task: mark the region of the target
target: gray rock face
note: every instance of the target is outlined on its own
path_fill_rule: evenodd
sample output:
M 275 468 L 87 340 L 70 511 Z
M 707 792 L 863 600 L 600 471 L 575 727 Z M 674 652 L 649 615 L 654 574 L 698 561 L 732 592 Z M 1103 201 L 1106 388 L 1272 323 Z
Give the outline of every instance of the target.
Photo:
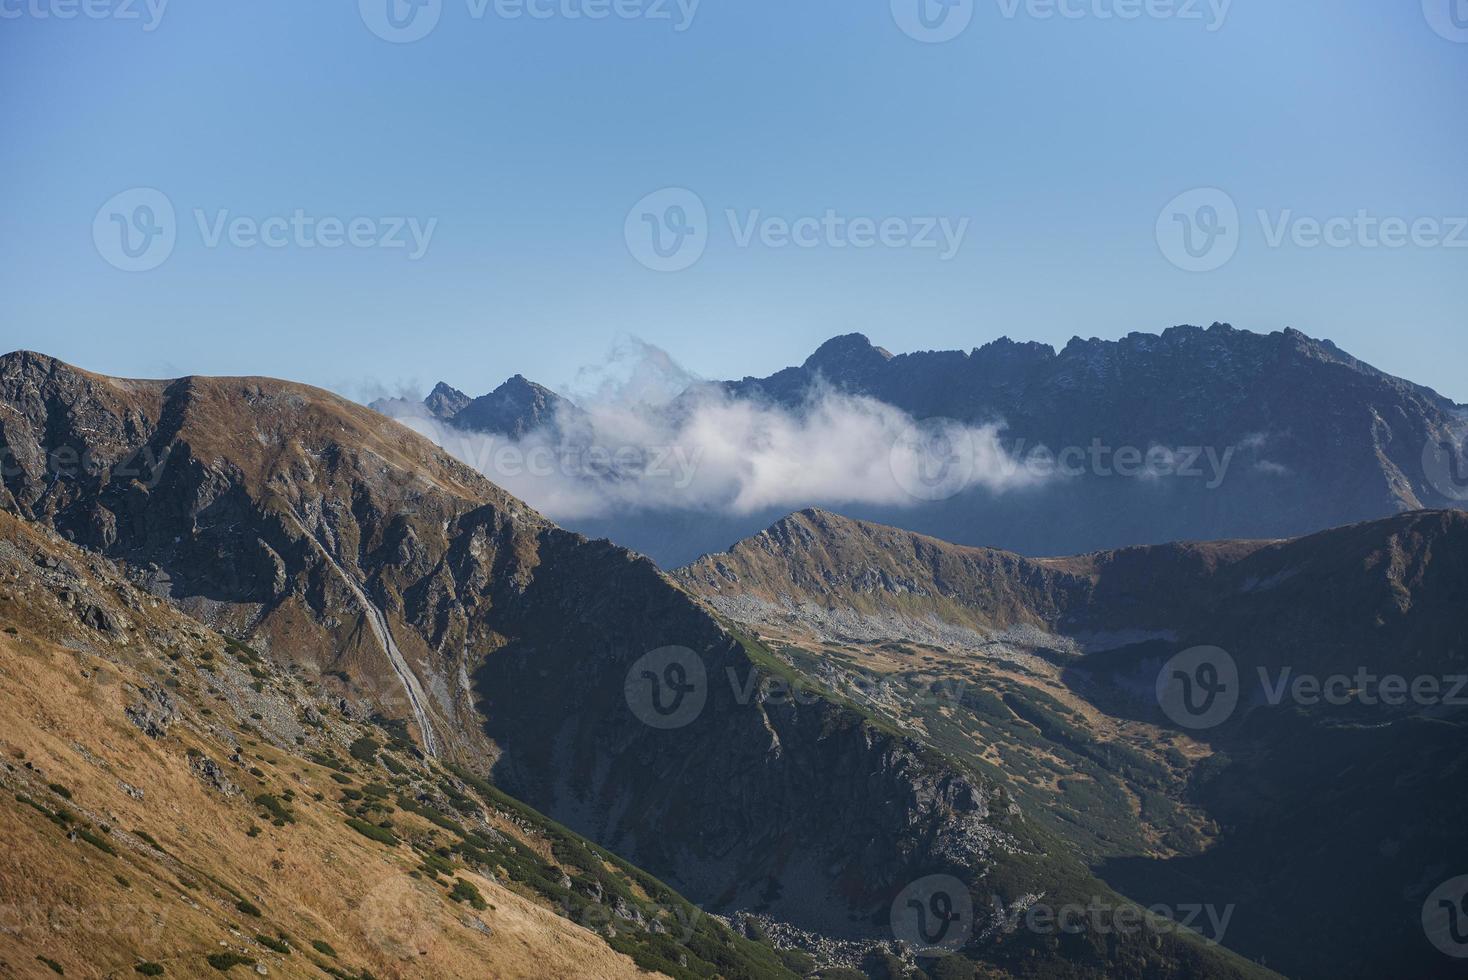
M 449 422 L 473 400 L 468 395 L 440 381 L 423 402 L 434 417 Z
M 179 712 L 176 704 L 169 693 L 157 684 L 139 690 L 137 700 L 125 708 L 125 712 L 130 721 L 151 738 L 157 739 L 165 736 L 170 725 L 179 720 Z
M 238 795 L 240 791 L 238 787 L 230 781 L 222 767 L 211 759 L 201 754 L 191 752 L 189 758 L 190 766 L 195 775 L 208 786 L 220 794 L 228 797 Z
M 489 394 L 469 401 L 447 421 L 469 431 L 520 438 L 533 431 L 547 427 L 558 431 L 563 414 L 572 418 L 578 411 L 571 402 L 556 393 L 517 374 Z M 429 404 L 430 411 L 434 411 L 434 404 Z

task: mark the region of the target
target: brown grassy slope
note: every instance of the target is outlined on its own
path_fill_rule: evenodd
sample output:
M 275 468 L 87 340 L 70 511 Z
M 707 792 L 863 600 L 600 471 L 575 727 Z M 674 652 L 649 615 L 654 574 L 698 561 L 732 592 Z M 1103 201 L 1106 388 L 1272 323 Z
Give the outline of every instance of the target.
M 382 977 L 646 977 L 591 933 L 482 876 L 460 868 L 456 876 L 474 883 L 490 905 L 482 913 L 447 900 L 444 886 L 410 874 L 420 858 L 405 846 L 386 847 L 347 828 L 330 771 L 275 743 L 282 740 L 245 726 L 272 726 L 271 702 L 307 698 L 293 679 L 271 676 L 265 696 L 232 689 L 251 677 L 229 664 L 219 637 L 113 577 L 105 563 L 0 513 L 0 880 L 0 974 L 55 977 L 38 956 L 57 962 L 69 977 L 135 976 L 133 965 L 147 960 L 165 965 L 169 976 L 213 976 L 203 957 L 230 950 L 265 964 L 273 976 L 320 977 L 324 967 Z M 182 716 L 158 739 L 149 738 L 124 714 L 139 690 L 180 668 L 174 696 Z M 292 794 L 295 822 L 278 828 L 250 800 L 259 793 Z M 209 757 L 241 792 L 226 796 L 198 776 L 189 752 Z M 331 748 L 357 732 L 351 724 L 329 716 L 322 731 L 306 735 L 309 747 Z M 285 933 L 293 940 L 289 956 L 271 951 L 255 938 Z M 412 816 L 395 814 L 400 835 L 431 829 Z M 100 610 L 105 619 L 101 629 L 80 622 Z M 331 945 L 335 958 L 312 949 L 316 939 Z M 259 910 L 258 917 L 240 909 L 240 900 Z

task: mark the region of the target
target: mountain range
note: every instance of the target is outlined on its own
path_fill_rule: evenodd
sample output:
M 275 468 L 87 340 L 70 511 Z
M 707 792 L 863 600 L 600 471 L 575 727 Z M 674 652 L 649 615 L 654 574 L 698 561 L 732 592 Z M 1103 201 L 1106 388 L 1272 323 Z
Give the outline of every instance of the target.
M 678 422 L 708 397 L 782 412 L 798 422 L 822 411 L 832 393 L 894 408 L 911 419 L 933 470 L 927 483 L 906 482 L 898 499 L 870 499 L 858 485 L 870 476 L 768 506 L 731 509 L 689 492 L 641 499 L 621 492 L 627 480 L 619 474 L 610 488 L 600 472 L 585 482 L 610 501 L 599 513 L 567 513 L 565 523 L 592 536 L 607 536 L 673 568 L 756 532 L 801 506 L 827 506 L 860 518 L 911 529 L 962 544 L 1002 548 L 1029 555 L 1057 555 L 1167 541 L 1287 537 L 1425 507 L 1458 507 L 1468 498 L 1468 462 L 1462 453 L 1468 410 L 1431 390 L 1379 371 L 1333 345 L 1291 329 L 1265 335 L 1218 325 L 1172 327 L 1159 335 L 1133 333 L 1117 341 L 1075 338 L 1062 349 L 1001 338 L 972 350 L 892 354 L 858 334 L 835 337 L 803 363 L 767 377 L 695 384 L 669 405 L 645 410 Z M 433 415 L 454 427 L 516 439 L 560 419 L 549 440 L 572 455 L 588 437 L 581 407 L 518 377 L 471 407 L 446 415 L 431 395 Z M 974 426 L 996 431 L 999 460 L 966 443 Z M 986 479 L 985 468 L 1043 475 L 1031 481 Z M 691 457 L 700 451 L 697 433 L 681 432 Z M 792 457 L 787 466 L 817 466 L 820 460 Z
M 0 358 L 0 651 L 5 821 L 24 843 L 6 850 L 0 881 L 15 913 L 0 931 L 0 962 L 13 971 L 86 975 L 152 965 L 172 976 L 256 965 L 284 976 L 513 976 L 825 977 L 1189 977 L 1453 975 L 1418 921 L 1433 888 L 1468 868 L 1462 845 L 1463 714 L 1455 705 L 1274 705 L 1254 686 L 1230 715 L 1206 730 L 1181 725 L 1151 690 L 1172 659 L 1204 646 L 1226 651 L 1236 671 L 1463 673 L 1468 517 L 1420 509 L 1295 540 L 1159 545 L 1039 561 L 809 509 L 671 574 L 619 544 L 566 531 L 402 424 L 316 388 L 263 378 L 114 379 L 23 351 Z M 1447 425 L 1454 405 L 1398 381 L 1404 407 L 1377 457 L 1416 425 Z M 533 427 L 567 413 L 528 382 L 484 405 Z M 861 375 L 875 363 L 846 340 L 830 363 Z M 458 419 L 476 403 L 440 388 L 434 403 Z M 1088 910 L 1080 928 L 1056 928 L 1055 910 Z M 795 398 L 784 382 L 749 398 Z M 96 908 L 137 907 L 128 920 L 97 915 Z

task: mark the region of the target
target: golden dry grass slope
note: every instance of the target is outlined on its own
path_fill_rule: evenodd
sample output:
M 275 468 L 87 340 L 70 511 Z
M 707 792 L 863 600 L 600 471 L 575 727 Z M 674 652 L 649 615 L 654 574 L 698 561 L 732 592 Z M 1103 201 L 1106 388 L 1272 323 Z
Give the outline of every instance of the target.
M 562 917 L 528 890 L 459 864 L 425 867 L 449 834 L 427 818 L 380 802 L 364 825 L 375 827 L 391 809 L 391 844 L 374 840 L 348 825 L 349 810 L 389 792 L 419 798 L 450 776 L 401 746 L 390 771 L 343 757 L 352 743 L 374 731 L 300 683 L 123 580 L 109 563 L 13 517 L 0 513 L 0 954 L 0 976 L 132 977 L 148 962 L 177 977 L 267 974 L 278 977 L 647 977 L 596 934 Z M 534 848 L 533 832 L 485 805 L 472 828 L 484 837 L 513 833 Z M 482 900 L 454 901 L 450 891 L 456 882 L 471 884 Z

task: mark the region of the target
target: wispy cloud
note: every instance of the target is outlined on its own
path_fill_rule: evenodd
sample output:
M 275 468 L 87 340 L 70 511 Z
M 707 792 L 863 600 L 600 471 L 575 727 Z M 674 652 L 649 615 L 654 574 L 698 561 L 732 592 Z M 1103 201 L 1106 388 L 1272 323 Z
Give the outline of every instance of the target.
M 820 387 L 798 408 L 730 397 L 720 386 L 702 383 L 659 349 L 635 340 L 620 343 L 606 363 L 582 370 L 571 388 L 577 407 L 563 410 L 555 421 L 518 439 L 463 431 L 430 416 L 416 401 L 398 399 L 378 406 L 554 519 L 568 520 L 636 510 L 696 510 L 746 514 L 769 508 L 851 504 L 914 505 L 975 487 L 1001 492 L 1033 484 L 1043 479 L 1008 456 L 1000 443 L 1001 426 L 923 425 L 901 410 L 878 400 Z

